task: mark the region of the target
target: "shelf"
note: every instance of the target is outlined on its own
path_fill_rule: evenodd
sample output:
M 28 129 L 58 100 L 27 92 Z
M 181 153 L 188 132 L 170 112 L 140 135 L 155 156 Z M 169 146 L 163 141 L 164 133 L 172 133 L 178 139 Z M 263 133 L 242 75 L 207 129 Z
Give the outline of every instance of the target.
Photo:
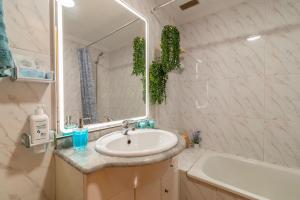
M 48 79 L 37 78 L 25 77 L 18 77 L 13 79 L 15 80 L 13 81 L 20 82 L 31 82 L 40 83 L 44 83 L 49 84 L 54 82 L 54 80 Z
M 21 76 L 19 70 L 19 69 L 17 66 L 14 71 L 14 76 L 12 78 L 13 81 L 20 82 L 28 82 L 39 83 L 43 83 L 48 84 L 53 83 L 55 82 L 54 73 L 55 72 L 51 71 L 50 71 L 46 73 L 50 73 L 51 79 L 47 78 L 39 78 L 31 77 L 31 76 L 29 77 Z
M 35 142 L 36 143 L 32 143 L 31 136 L 29 134 L 25 133 L 21 136 L 21 143 L 27 148 L 32 148 L 38 146 L 44 145 L 48 145 L 50 143 L 54 142 L 54 137 L 55 131 L 50 130 L 50 139 L 45 141 L 46 140 Z

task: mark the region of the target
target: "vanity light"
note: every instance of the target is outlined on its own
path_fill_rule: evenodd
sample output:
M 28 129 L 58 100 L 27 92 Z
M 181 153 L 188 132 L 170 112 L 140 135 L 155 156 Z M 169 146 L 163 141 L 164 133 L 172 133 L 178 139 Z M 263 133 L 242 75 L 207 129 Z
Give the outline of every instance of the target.
M 60 2 L 62 6 L 67 7 L 74 7 L 75 5 L 75 4 L 74 0 L 58 0 L 58 2 Z
M 261 38 L 261 35 L 252 35 L 254 36 L 249 36 L 247 39 L 247 41 L 253 41 L 257 40 Z

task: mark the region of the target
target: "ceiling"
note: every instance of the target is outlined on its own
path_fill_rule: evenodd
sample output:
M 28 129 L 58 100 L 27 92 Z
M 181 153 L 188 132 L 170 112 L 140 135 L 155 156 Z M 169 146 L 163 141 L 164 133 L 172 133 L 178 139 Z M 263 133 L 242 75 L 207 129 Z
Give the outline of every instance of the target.
M 82 42 L 86 43 L 90 43 L 95 41 L 103 37 L 127 23 L 137 18 L 135 15 L 119 4 L 115 1 L 111 0 L 75 0 L 75 7 L 70 8 L 64 7 L 63 10 L 63 24 L 64 34 L 69 37 L 75 38 Z M 134 37 L 140 35 L 144 35 L 145 26 L 143 20 L 138 20 L 138 21 L 130 25 L 108 38 L 96 44 L 99 48 L 101 46 L 104 50 L 109 51 L 119 48 L 132 42 Z
M 200 18 L 213 13 L 217 12 L 226 8 L 231 7 L 235 5 L 245 1 L 246 0 L 199 0 L 199 4 L 195 5 L 195 6 L 190 8 L 183 11 L 181 10 L 179 6 L 189 1 L 190 0 L 176 0 L 176 1 L 162 8 L 158 11 L 166 12 L 169 16 L 173 18 L 176 24 L 180 25 L 191 21 L 195 19 Z M 162 4 L 171 1 L 169 0 L 156 0 L 157 5 L 161 5 Z

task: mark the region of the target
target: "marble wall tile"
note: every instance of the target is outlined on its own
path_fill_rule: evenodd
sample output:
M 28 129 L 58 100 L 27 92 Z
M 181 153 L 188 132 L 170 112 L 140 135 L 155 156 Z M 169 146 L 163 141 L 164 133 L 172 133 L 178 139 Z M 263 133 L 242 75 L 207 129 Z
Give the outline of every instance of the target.
M 208 83 L 208 95 L 209 103 L 208 101 L 209 113 L 212 114 L 228 114 L 230 113 L 231 97 L 232 96 L 230 88 L 230 83 L 228 79 L 224 79 L 222 80 L 209 80 Z
M 178 115 L 180 116 L 178 129 L 190 131 L 196 129 L 202 130 L 203 138 L 202 146 L 207 149 L 230 153 L 293 167 L 300 167 L 298 160 L 299 154 L 298 140 L 294 140 L 296 132 L 295 124 L 299 122 L 299 40 L 300 20 L 299 16 L 300 4 L 298 0 L 260 0 L 250 1 L 244 0 L 232 6 L 181 25 L 179 27 L 182 37 L 182 45 L 190 54 L 184 54 L 182 61 L 185 70 L 177 79 L 181 86 L 177 89 L 180 96 Z M 250 42 L 246 40 L 247 37 L 256 34 L 263 36 L 258 40 Z M 286 145 L 280 145 L 277 149 L 275 143 L 281 144 L 282 140 Z M 206 105 L 201 107 L 196 105 Z
M 300 11 L 299 13 L 300 7 L 300 2 L 297 0 L 268 0 L 268 14 L 266 20 L 266 24 L 269 29 L 281 29 L 291 25 L 293 26 L 295 25 L 299 25 L 299 19 Z
M 47 199 L 54 199 L 54 175 L 55 171 L 54 164 L 52 158 L 52 148 L 48 153 L 44 154 L 36 154 L 22 146 L 18 144 L 18 146 L 13 147 L 0 148 L 0 161 L 0 174 L 1 178 L 0 185 L 1 185 L 0 194 L 1 199 L 6 200 L 15 198 L 16 199 L 30 199 L 34 200 Z
M 13 199 L 28 200 L 42 200 L 40 199 L 54 200 L 54 167 L 52 159 L 53 148 L 49 148 L 47 153 L 37 154 L 32 151 L 27 149 L 20 144 L 21 134 L 29 131 L 28 116 L 33 114 L 34 110 L 38 104 L 44 104 L 50 120 L 52 115 L 51 86 L 45 84 L 41 84 L 18 82 L 13 82 L 8 79 L 0 79 L 0 85 L 0 150 L 0 199 L 7 200 Z M 30 0 L 4 0 L 4 9 L 5 19 L 10 46 L 12 48 L 13 54 L 17 54 L 33 58 L 41 69 L 49 70 L 50 66 L 50 45 L 49 16 L 48 1 Z
M 5 14 L 6 12 L 5 19 L 7 24 L 7 32 L 9 36 L 9 41 L 11 46 L 15 48 L 20 48 L 35 52 L 44 54 L 49 55 L 50 45 L 49 36 L 50 38 L 49 25 L 49 17 L 48 0 L 43 2 L 36 0 L 28 0 L 24 1 L 16 0 L 11 1 L 5 0 L 4 2 Z
M 230 139 L 230 153 L 249 158 L 251 158 L 259 160 L 263 160 L 264 144 L 264 120 L 262 119 L 252 118 L 231 118 L 231 120 L 233 124 L 233 128 L 232 132 L 228 133 L 228 135 L 230 135 L 229 141 Z
M 300 163 L 300 135 L 299 137 L 300 120 L 292 122 L 293 121 L 275 120 L 267 120 L 265 123 L 265 133 L 264 144 L 265 148 L 264 155 L 264 159 L 269 162 L 286 166 L 293 167 L 299 167 Z
M 228 40 L 238 39 L 242 37 L 247 37 L 248 35 L 252 35 L 262 31 L 265 29 L 265 20 L 267 11 L 266 0 L 257 0 L 249 1 L 245 0 L 232 6 L 215 13 L 206 16 L 192 21 L 188 23 L 181 25 L 180 30 L 184 30 L 182 34 L 183 36 L 183 43 L 186 43 L 188 48 L 206 45 L 211 45 L 211 44 L 228 42 Z
M 239 78 L 230 80 L 230 89 L 232 93 L 231 99 L 232 101 L 231 103 L 232 113 L 237 116 L 244 117 L 259 118 L 263 118 L 264 116 L 264 87 L 265 89 L 264 79 L 259 77 L 252 77 L 248 78 Z
M 107 97 L 109 104 L 109 108 L 107 114 L 114 119 L 118 120 L 140 116 L 145 116 L 146 113 L 145 104 L 143 100 L 143 84 L 139 77 L 132 75 L 133 58 L 132 57 L 132 43 L 123 47 L 119 49 L 109 52 L 109 67 L 108 74 L 109 80 L 107 84 L 109 84 L 109 93 Z
M 300 61 L 300 41 L 299 37 L 300 31 L 300 24 L 299 26 L 284 28 L 274 32 L 267 36 L 266 35 L 267 40 L 266 45 L 266 75 L 287 75 L 300 74 L 300 69 L 299 65 Z
M 266 77 L 266 89 L 265 93 L 266 97 L 266 117 L 269 119 L 279 119 L 293 121 L 298 121 L 300 118 L 300 86 L 299 88 L 300 80 L 300 75 L 278 75 L 274 76 Z

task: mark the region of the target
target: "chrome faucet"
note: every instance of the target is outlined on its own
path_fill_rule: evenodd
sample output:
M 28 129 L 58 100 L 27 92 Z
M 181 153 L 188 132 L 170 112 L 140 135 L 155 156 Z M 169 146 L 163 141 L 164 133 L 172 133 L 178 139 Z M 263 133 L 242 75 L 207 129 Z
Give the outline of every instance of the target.
M 128 120 L 124 120 L 122 123 L 123 133 L 123 135 L 128 135 L 129 129 L 130 131 L 130 124 L 133 123 Z M 135 129 L 135 127 L 132 127 L 131 130 L 134 131 Z

